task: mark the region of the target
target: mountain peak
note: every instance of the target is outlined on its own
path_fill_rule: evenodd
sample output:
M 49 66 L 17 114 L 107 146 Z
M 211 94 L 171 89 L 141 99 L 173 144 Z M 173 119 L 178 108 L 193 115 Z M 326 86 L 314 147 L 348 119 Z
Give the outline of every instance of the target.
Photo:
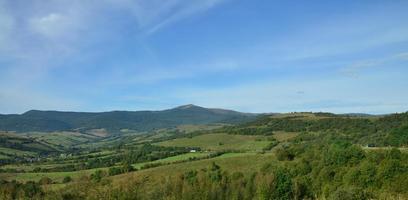
M 188 104 L 180 106 L 179 106 L 174 109 L 185 109 L 198 108 L 202 108 L 202 107 L 194 105 L 195 104 Z

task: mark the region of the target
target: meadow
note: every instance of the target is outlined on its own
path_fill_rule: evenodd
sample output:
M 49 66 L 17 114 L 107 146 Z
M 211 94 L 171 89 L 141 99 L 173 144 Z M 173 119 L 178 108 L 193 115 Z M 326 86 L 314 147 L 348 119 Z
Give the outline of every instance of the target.
M 217 151 L 226 150 L 249 151 L 260 151 L 264 148 L 270 143 L 267 139 L 267 137 L 261 136 L 255 136 L 233 135 L 226 134 L 220 133 L 222 134 L 207 134 L 194 137 L 190 138 L 183 138 L 166 141 L 158 143 L 156 145 L 165 146 L 188 147 L 197 147 L 205 151 Z

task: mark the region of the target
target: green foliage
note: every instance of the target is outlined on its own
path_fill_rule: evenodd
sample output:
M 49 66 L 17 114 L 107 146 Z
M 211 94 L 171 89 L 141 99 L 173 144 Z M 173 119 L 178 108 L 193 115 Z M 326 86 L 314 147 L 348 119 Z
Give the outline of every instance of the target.
M 0 199 L 160 199 L 312 199 L 408 199 L 408 155 L 403 148 L 379 148 L 361 147 L 362 143 L 375 139 L 375 145 L 385 144 L 397 147 L 405 146 L 407 113 L 376 118 L 343 116 L 321 113 L 316 115 L 283 117 L 263 117 L 251 123 L 217 130 L 218 131 L 226 130 L 234 134 L 260 134 L 265 135 L 275 131 L 303 131 L 290 140 L 276 140 L 271 136 L 251 136 L 220 134 L 190 134 L 194 137 L 174 140 L 166 143 L 171 144 L 181 143 L 186 147 L 164 147 L 141 143 L 134 145 L 123 144 L 120 151 L 113 155 L 97 157 L 85 156 L 78 159 L 83 166 L 100 166 L 106 163 L 115 164 L 106 170 L 96 170 L 87 178 L 73 181 L 60 190 L 44 192 L 39 184 L 53 183 L 45 178 L 36 182 L 19 183 L 15 182 L 0 182 Z M 234 145 L 243 150 L 242 146 L 247 144 L 249 137 L 254 142 L 268 144 L 260 147 L 271 152 L 251 154 L 258 159 L 242 172 L 234 166 L 247 162 L 246 157 L 240 162 L 229 163 L 223 155 L 213 160 L 192 162 L 186 159 L 181 160 L 179 164 L 161 162 L 157 160 L 183 154 L 189 151 L 193 140 L 199 142 L 200 147 L 228 147 L 235 138 Z M 124 175 L 113 177 L 103 178 L 133 171 L 131 164 L 149 162 L 140 168 L 144 169 L 170 164 L 156 169 L 141 170 L 128 176 Z M 208 156 L 199 159 L 208 159 L 224 152 L 209 152 Z M 225 138 L 222 140 L 213 140 L 221 136 Z M 126 178 L 124 181 L 108 181 Z M 46 168 L 42 167 L 37 171 L 42 171 Z M 208 137 L 212 140 L 203 140 Z M 191 143 L 185 144 L 185 140 Z
M 279 148 L 277 149 L 276 149 L 275 153 L 277 157 L 278 160 L 281 161 L 290 161 L 294 159 L 295 157 L 295 155 L 287 148 Z
M 349 143 L 339 142 L 341 143 L 335 143 L 331 145 L 327 152 L 325 152 L 325 164 L 332 165 L 339 165 L 337 166 L 345 165 L 349 165 L 347 164 L 354 165 L 359 163 L 364 157 L 364 153 L 361 148 L 360 148 Z
M 44 177 L 39 180 L 39 184 L 44 185 L 52 184 L 53 182 L 54 181 L 50 178 L 48 177 Z
M 19 183 L 14 181 L 10 182 L 4 181 L 0 181 L 0 199 L 43 199 L 44 195 L 44 192 L 39 183 L 33 182 L 34 181 L 29 181 L 25 183 Z
M 386 139 L 386 145 L 397 146 L 408 146 L 408 124 L 405 125 L 390 132 Z
M 406 113 L 389 115 L 378 118 L 365 116 L 364 117 L 343 115 L 338 115 L 326 113 L 309 113 L 305 116 L 297 115 L 282 117 L 268 116 L 270 115 L 263 116 L 256 120 L 236 126 L 231 126 L 222 128 L 216 131 L 232 134 L 249 135 L 273 135 L 273 133 L 278 131 L 291 132 L 330 132 L 349 137 L 350 142 L 357 143 L 364 145 L 385 146 L 408 146 L 408 112 Z M 387 134 L 387 138 L 383 136 Z
M 62 182 L 63 183 L 68 183 L 72 181 L 72 178 L 69 176 L 65 176 Z
M 55 193 L 49 192 L 44 193 L 40 188 L 29 184 L 23 189 L 17 186 L 10 190 L 8 186 L 9 182 L 0 185 L 1 197 L 11 194 L 17 195 L 21 193 L 26 197 L 42 197 L 46 199 L 63 199 L 63 197 L 73 199 L 317 199 L 370 199 L 408 197 L 408 155 L 396 149 L 363 152 L 360 147 L 343 141 L 321 139 L 309 144 L 292 144 L 281 149 L 295 156 L 290 162 L 286 159 L 282 162 L 272 160 L 260 170 L 253 173 L 242 173 L 238 171 L 232 173 L 227 169 L 215 162 L 204 168 L 191 170 L 178 174 L 169 173 L 168 177 L 160 177 L 156 180 L 149 177 L 143 176 L 125 181 L 123 185 L 112 185 L 104 179 L 106 172 L 98 170 L 92 174 L 89 181 L 85 179 L 80 182 L 68 185 L 63 189 Z M 111 168 L 108 173 L 113 176 L 119 168 Z
M 291 199 L 293 195 L 292 186 L 292 180 L 290 175 L 288 171 L 282 168 L 278 168 L 274 173 L 275 177 L 275 189 L 273 193 L 272 194 L 272 199 Z
M 91 180 L 96 181 L 94 182 L 99 182 L 103 179 L 102 178 L 106 176 L 106 172 L 101 170 L 97 170 L 92 174 L 91 175 Z

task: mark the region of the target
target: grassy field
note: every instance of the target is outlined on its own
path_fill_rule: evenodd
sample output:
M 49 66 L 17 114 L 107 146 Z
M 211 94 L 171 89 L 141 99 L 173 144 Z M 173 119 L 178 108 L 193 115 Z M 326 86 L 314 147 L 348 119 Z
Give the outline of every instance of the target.
M 188 162 L 171 164 L 134 172 L 110 177 L 114 182 L 128 181 L 129 179 L 138 178 L 149 177 L 149 180 L 155 180 L 160 181 L 164 177 L 177 175 L 175 174 L 179 173 L 183 173 L 192 170 L 197 170 L 204 169 L 210 167 L 213 162 L 220 166 L 223 169 L 228 169 L 229 173 L 236 172 L 241 172 L 245 174 L 249 174 L 253 172 L 257 171 L 263 166 L 268 163 L 278 162 L 277 161 L 273 153 L 267 153 L 263 154 L 255 153 L 228 153 L 221 156 L 209 159 Z
M 139 169 L 144 165 L 148 164 L 157 163 L 170 164 L 162 166 L 156 168 L 168 170 L 173 169 L 174 166 L 178 171 L 182 171 L 185 169 L 189 169 L 190 167 L 200 169 L 200 165 L 208 165 L 213 162 L 217 162 L 226 167 L 231 168 L 243 169 L 248 167 L 248 165 L 251 165 L 250 169 L 260 167 L 260 162 L 262 163 L 263 157 L 267 158 L 271 157 L 271 154 L 245 153 L 227 153 L 222 155 L 218 157 L 207 159 L 194 161 L 190 161 L 190 157 L 191 158 L 200 158 L 208 156 L 211 153 L 205 152 L 198 152 L 194 153 L 188 153 L 158 160 L 150 162 L 140 163 L 132 165 L 137 169 Z M 97 168 L 93 169 L 70 172 L 50 172 L 46 173 L 42 172 L 36 173 L 0 173 L 0 179 L 9 180 L 15 180 L 23 182 L 30 181 L 37 181 L 44 177 L 50 178 L 56 182 L 61 182 L 64 177 L 69 176 L 74 179 L 77 179 L 83 176 L 91 174 L 97 170 L 104 170 L 106 171 L 110 168 Z M 30 169 L 34 167 L 33 165 L 11 165 L 7 167 L 18 169 Z M 155 168 L 151 168 L 149 169 L 141 170 L 136 173 L 144 174 L 144 170 L 148 173 Z M 45 168 L 47 167 L 51 167 L 54 165 L 41 165 Z M 178 163 L 174 163 L 180 161 L 188 161 L 188 162 Z M 169 170 L 166 174 L 167 173 L 171 174 Z M 235 166 L 235 164 L 239 165 L 241 166 Z M 259 156 L 262 157 L 260 160 Z
M 0 173 L 0 179 L 9 180 L 16 180 L 21 182 L 32 181 L 37 181 L 44 177 L 47 177 L 52 179 L 53 181 L 60 182 L 62 181 L 64 177 L 69 176 L 74 179 L 77 179 L 82 176 L 87 175 L 88 175 L 99 169 L 103 170 L 107 170 L 107 168 L 98 168 L 96 169 L 85 170 L 70 172 L 59 172 L 39 173 Z
M 264 136 L 253 136 L 241 135 L 219 134 L 206 134 L 190 138 L 181 138 L 157 143 L 157 145 L 165 146 L 188 147 L 198 147 L 204 150 L 212 151 L 227 150 L 255 151 L 260 151 L 270 143 Z
M 197 152 L 193 153 L 188 153 L 170 157 L 154 161 L 145 163 L 138 163 L 133 165 L 134 168 L 139 169 L 143 166 L 147 164 L 158 163 L 163 163 L 163 164 L 176 162 L 179 161 L 187 161 L 193 158 L 202 158 L 207 156 L 211 153 L 205 152 Z
M 3 170 L 10 169 L 23 170 L 27 172 L 31 171 L 35 168 L 48 169 L 65 166 L 67 165 L 78 164 L 78 160 L 76 160 L 80 157 L 92 156 L 95 158 L 101 158 L 108 157 L 114 154 L 116 154 L 116 151 L 102 151 L 98 152 L 86 154 L 83 154 L 79 156 L 75 156 L 69 157 L 61 161 L 53 161 L 51 160 L 46 162 L 27 164 L 9 164 L 0 166 L 0 169 L 5 169 Z
M 60 167 L 68 164 L 66 163 L 57 164 L 51 163 L 45 163 L 43 164 L 9 164 L 1 166 L 0 165 L 0 169 L 5 169 L 3 170 L 10 169 L 23 170 L 27 172 L 31 171 L 36 168 L 46 169 L 50 169 L 56 167 Z
M 278 131 L 273 133 L 273 137 L 278 141 L 281 142 L 286 141 L 297 136 L 298 135 L 300 134 L 298 133 L 292 132 L 288 132 Z
M 362 149 L 368 151 L 375 151 L 388 150 L 392 150 L 390 149 L 394 148 L 396 147 L 369 147 L 363 146 Z M 408 153 L 408 148 L 406 147 L 401 147 L 399 148 L 396 149 L 399 149 L 401 152 Z
M 23 156 L 33 156 L 38 155 L 34 152 L 25 151 L 14 149 L 2 147 L 0 147 L 0 152 L 4 154 L 12 156 L 12 155 Z
M 96 136 L 83 134 L 82 133 L 74 132 L 62 131 L 64 132 L 56 132 L 48 133 L 36 132 L 26 133 L 25 135 L 38 141 L 44 142 L 51 145 L 56 146 L 60 146 L 67 147 L 93 140 L 99 137 Z
M 76 179 L 80 177 L 85 175 L 89 175 L 97 170 L 107 170 L 110 168 L 96 168 L 94 169 L 84 170 L 72 172 L 54 172 L 22 173 L 0 173 L 0 179 L 10 180 L 15 179 L 18 181 L 31 181 L 29 180 L 37 181 L 44 177 L 48 177 L 57 182 L 61 182 L 65 176 L 71 176 L 71 178 Z M 171 157 L 166 158 L 150 162 L 138 163 L 133 165 L 136 169 L 140 169 L 144 165 L 154 163 L 171 163 L 179 161 L 186 161 L 192 158 L 199 158 L 204 157 L 209 155 L 209 153 L 201 152 L 195 153 L 188 153 Z M 54 167 L 58 165 L 65 165 L 63 164 L 44 164 L 42 165 L 8 165 L 1 167 L 4 169 L 10 168 L 17 169 L 27 170 L 31 170 L 36 167 L 46 168 L 50 168 Z

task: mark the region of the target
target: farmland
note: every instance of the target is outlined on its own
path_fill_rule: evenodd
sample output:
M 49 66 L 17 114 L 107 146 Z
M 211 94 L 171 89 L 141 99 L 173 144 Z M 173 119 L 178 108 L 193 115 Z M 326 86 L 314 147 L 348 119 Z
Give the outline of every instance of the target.
M 79 190 L 83 196 L 78 197 L 94 196 L 100 198 L 114 195 L 118 192 L 131 198 L 135 198 L 129 189 L 148 199 L 158 195 L 158 191 L 169 190 L 168 197 L 174 198 L 178 195 L 192 195 L 188 191 L 198 187 L 203 191 L 221 192 L 214 188 L 225 187 L 232 192 L 223 195 L 232 195 L 237 191 L 242 191 L 242 195 L 258 197 L 265 188 L 260 187 L 281 175 L 288 182 L 284 192 L 280 194 L 305 198 L 313 198 L 310 193 L 330 198 L 342 191 L 352 195 L 359 195 L 363 199 L 368 196 L 383 197 L 407 196 L 404 189 L 407 185 L 404 181 L 408 174 L 406 143 L 396 143 L 394 138 L 398 136 L 404 140 L 406 114 L 401 114 L 383 117 L 354 117 L 324 114 L 297 113 L 283 115 L 261 116 L 254 121 L 233 125 L 192 125 L 161 129 L 146 133 L 125 130 L 122 137 L 102 137 L 78 133 L 69 133 L 63 137 L 57 137 L 64 132 L 14 134 L 10 132 L 3 137 L 12 138 L 7 144 L 12 142 L 24 144 L 24 150 L 6 147 L 2 147 L 3 154 L 7 160 L 14 155 L 23 158 L 35 158 L 42 154 L 38 149 L 55 148 L 54 152 L 32 161 L 21 160 L 0 166 L 0 178 L 8 184 L 14 180 L 22 184 L 38 184 L 46 193 L 45 198 L 54 198 L 55 193 L 72 194 Z M 184 184 L 185 192 L 173 193 L 176 189 L 169 186 Z M 253 183 L 252 189 L 241 188 L 240 181 Z M 77 185 L 85 185 L 92 190 L 77 189 Z M 274 188 L 267 190 L 269 195 L 277 195 Z M 369 176 L 364 175 L 368 169 L 374 172 Z M 393 186 L 394 181 L 401 183 L 399 187 Z M 389 171 L 394 167 L 398 167 L 398 171 Z M 373 180 L 380 184 L 373 184 L 367 180 Z M 393 119 L 391 127 L 387 121 Z M 395 144 L 388 147 L 382 144 Z M 67 152 L 58 151 L 65 148 Z M 204 182 L 209 185 L 199 185 Z M 304 192 L 296 193 L 300 189 Z M 35 151 L 30 151 L 29 146 Z
M 157 145 L 166 146 L 192 147 L 197 147 L 203 150 L 211 151 L 230 150 L 255 151 L 260 151 L 269 144 L 267 137 L 259 136 L 245 136 L 239 135 L 217 134 L 208 134 L 189 138 L 183 138 L 157 143 Z

